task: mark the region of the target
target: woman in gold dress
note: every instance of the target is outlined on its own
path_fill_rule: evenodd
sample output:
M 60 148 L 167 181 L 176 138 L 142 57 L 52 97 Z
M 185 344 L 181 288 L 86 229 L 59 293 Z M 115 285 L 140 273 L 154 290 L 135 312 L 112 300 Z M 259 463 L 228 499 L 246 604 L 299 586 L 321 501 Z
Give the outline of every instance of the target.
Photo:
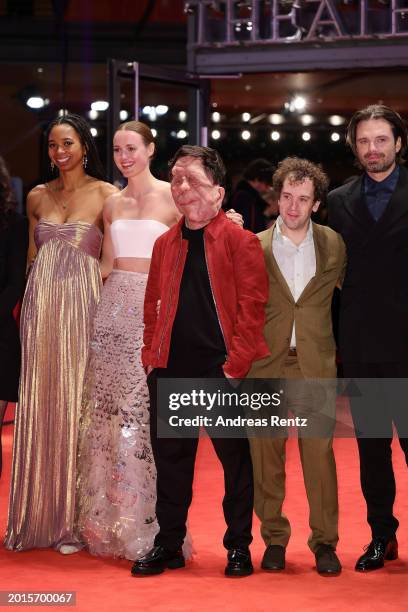
M 74 552 L 78 544 L 73 529 L 74 523 L 77 440 L 84 374 L 87 361 L 91 324 L 101 291 L 101 279 L 98 262 L 102 239 L 102 212 L 104 201 L 117 190 L 102 180 L 103 172 L 88 125 L 80 116 L 66 115 L 53 121 L 47 130 L 47 146 L 52 170 L 56 178 L 33 189 L 27 197 L 27 211 L 30 229 L 29 262 L 33 262 L 22 307 L 21 320 L 22 368 L 14 438 L 13 465 L 8 524 L 5 542 L 7 548 L 19 551 L 39 547 L 52 547 L 64 553 Z

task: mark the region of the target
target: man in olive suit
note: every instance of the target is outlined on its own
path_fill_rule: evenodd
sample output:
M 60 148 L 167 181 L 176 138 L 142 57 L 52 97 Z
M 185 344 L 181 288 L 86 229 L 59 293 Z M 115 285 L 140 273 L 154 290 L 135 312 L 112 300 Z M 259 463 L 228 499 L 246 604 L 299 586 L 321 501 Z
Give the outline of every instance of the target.
M 307 160 L 292 157 L 281 161 L 273 178 L 273 188 L 279 196 L 279 216 L 274 225 L 258 235 L 262 246 L 269 278 L 269 296 L 264 334 L 272 355 L 253 364 L 249 377 L 258 378 L 283 379 L 285 409 L 307 420 L 310 431 L 299 432 L 299 446 L 305 484 L 309 505 L 309 521 L 311 532 L 308 543 L 315 556 L 317 572 L 325 576 L 338 575 L 341 571 L 341 564 L 335 552 L 338 536 L 338 505 L 336 468 L 332 445 L 332 438 L 335 420 L 335 386 L 327 380 L 328 399 L 323 410 L 308 384 L 308 379 L 334 379 L 336 375 L 335 353 L 336 349 L 332 331 L 331 306 L 333 291 L 341 280 L 345 264 L 345 246 L 340 235 L 328 228 L 311 222 L 311 214 L 317 211 L 327 189 L 328 178 L 319 167 Z M 285 454 L 286 436 L 277 437 L 253 438 L 251 443 L 255 488 L 255 510 L 261 521 L 261 531 L 266 547 L 262 562 L 263 570 L 277 571 L 285 569 L 285 553 L 290 534 L 290 524 L 282 509 L 285 493 Z M 312 435 L 318 425 L 325 420 L 330 423 L 323 433 Z

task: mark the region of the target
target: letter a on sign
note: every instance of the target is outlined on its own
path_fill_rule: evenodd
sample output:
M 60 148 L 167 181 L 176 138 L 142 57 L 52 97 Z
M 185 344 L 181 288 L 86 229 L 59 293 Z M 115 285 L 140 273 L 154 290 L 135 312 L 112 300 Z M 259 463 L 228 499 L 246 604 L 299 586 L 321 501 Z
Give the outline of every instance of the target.
M 342 37 L 344 34 L 340 19 L 336 9 L 331 0 L 307 0 L 307 3 L 319 1 L 320 3 L 307 36 L 306 39 L 315 39 L 319 33 L 316 32 L 318 28 L 328 28 L 335 29 L 337 36 L 335 37 Z

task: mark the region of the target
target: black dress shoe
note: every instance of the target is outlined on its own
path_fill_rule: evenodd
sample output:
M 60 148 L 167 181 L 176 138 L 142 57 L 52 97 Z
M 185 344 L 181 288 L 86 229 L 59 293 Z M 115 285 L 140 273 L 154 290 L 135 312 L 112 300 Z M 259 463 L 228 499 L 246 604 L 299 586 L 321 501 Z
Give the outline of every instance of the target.
M 355 567 L 355 571 L 370 571 L 382 568 L 385 560 L 394 560 L 398 558 L 398 544 L 396 539 L 394 538 L 390 540 L 386 538 L 375 537 L 366 548 L 364 553 L 358 560 Z
M 231 549 L 228 551 L 227 558 L 228 562 L 225 571 L 225 575 L 231 577 L 239 577 L 248 576 L 253 573 L 253 565 L 252 565 L 250 552 L 248 548 L 239 548 L 237 549 Z
M 185 560 L 181 550 L 175 552 L 171 552 L 160 546 L 154 546 L 146 555 L 135 561 L 135 562 L 131 570 L 132 576 L 143 576 L 156 575 L 161 573 L 166 569 L 177 569 L 185 566 Z
M 320 544 L 317 548 L 315 552 L 316 566 L 317 572 L 321 575 L 327 577 L 336 576 L 341 573 L 342 567 L 333 547 L 330 545 L 324 544 Z
M 286 550 L 284 546 L 278 545 L 268 545 L 264 553 L 263 558 L 261 564 L 261 568 L 267 571 L 280 571 L 285 569 L 285 554 Z

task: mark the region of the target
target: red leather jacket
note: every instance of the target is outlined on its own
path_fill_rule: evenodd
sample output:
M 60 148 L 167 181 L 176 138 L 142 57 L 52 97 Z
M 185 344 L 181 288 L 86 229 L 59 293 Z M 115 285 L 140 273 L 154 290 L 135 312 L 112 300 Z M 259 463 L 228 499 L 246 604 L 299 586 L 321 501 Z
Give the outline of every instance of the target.
M 223 371 L 235 378 L 242 378 L 247 374 L 253 361 L 266 357 L 270 354 L 263 333 L 265 321 L 265 307 L 268 297 L 268 280 L 262 249 L 258 238 L 250 232 L 242 229 L 229 221 L 221 211 L 204 229 L 204 245 L 209 277 L 217 313 L 227 351 L 227 358 Z M 145 368 L 149 365 L 162 368 L 167 366 L 172 329 L 177 309 L 180 286 L 187 253 L 188 242 L 182 239 L 181 230 L 184 221 L 183 217 L 179 223 L 157 239 L 153 251 L 144 304 L 144 346 L 142 350 L 142 361 Z

